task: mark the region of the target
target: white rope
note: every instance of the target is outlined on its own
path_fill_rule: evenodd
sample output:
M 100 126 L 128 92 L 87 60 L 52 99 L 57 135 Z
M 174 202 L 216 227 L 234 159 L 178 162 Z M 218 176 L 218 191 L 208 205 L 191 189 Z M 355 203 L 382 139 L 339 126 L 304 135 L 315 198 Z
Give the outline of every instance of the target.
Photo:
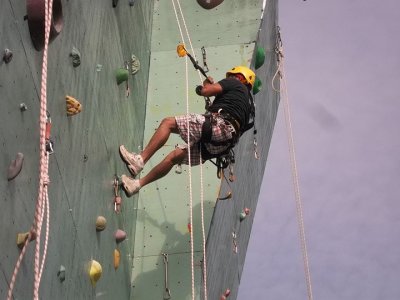
M 192 182 L 191 163 L 190 140 L 190 133 L 189 118 L 187 122 L 188 134 L 188 145 L 189 173 L 189 182 L 190 204 L 191 243 L 191 264 L 192 286 L 192 299 L 194 300 L 195 294 L 194 264 L 194 239 L 193 234 L 194 230 L 193 223 L 193 205 Z M 200 184 L 201 192 L 200 196 L 201 208 L 201 222 L 203 242 L 203 261 L 204 299 L 207 300 L 207 278 L 206 255 L 206 242 L 204 220 L 204 190 L 203 175 L 202 158 L 200 152 Z M 176 0 L 177 6 L 179 7 L 179 11 L 185 30 L 186 34 L 191 50 L 193 56 L 196 61 L 196 58 L 188 29 L 185 20 L 183 12 L 179 0 Z M 186 98 L 187 116 L 189 116 L 189 96 L 188 63 L 188 59 L 186 55 L 185 59 L 186 67 L 185 77 L 186 75 Z M 176 7 L 174 0 L 172 0 L 172 3 L 179 30 L 181 36 L 182 42 L 185 46 L 185 41 Z M 201 83 L 201 74 L 198 69 L 198 74 Z
M 291 117 L 287 87 L 286 78 L 284 71 L 283 54 L 281 57 L 281 62 L 278 70 L 282 69 L 281 73 L 283 81 L 283 88 L 281 85 L 281 89 L 283 92 L 283 96 L 285 119 L 290 156 L 292 173 L 292 178 L 294 186 L 295 195 L 296 203 L 296 210 L 300 241 L 303 259 L 304 269 L 307 288 L 308 298 L 309 300 L 313 299 L 312 289 L 311 276 L 309 265 L 309 261 L 307 251 L 307 247 L 304 222 L 303 215 L 302 202 L 300 193 L 299 182 L 299 178 L 297 168 L 295 149 Z M 279 50 L 283 53 L 283 47 Z

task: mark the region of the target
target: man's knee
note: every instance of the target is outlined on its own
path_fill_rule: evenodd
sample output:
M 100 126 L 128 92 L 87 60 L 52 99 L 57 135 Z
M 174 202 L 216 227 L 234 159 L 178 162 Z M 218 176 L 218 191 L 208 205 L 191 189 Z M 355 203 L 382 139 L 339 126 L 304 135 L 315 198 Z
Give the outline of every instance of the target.
M 187 154 L 187 149 L 176 148 L 175 150 L 170 153 L 167 157 L 168 158 L 169 158 L 174 165 L 182 163 Z
M 165 118 L 161 121 L 160 126 L 161 126 L 171 129 L 171 130 L 176 128 L 177 126 L 176 121 L 174 117 L 167 117 Z

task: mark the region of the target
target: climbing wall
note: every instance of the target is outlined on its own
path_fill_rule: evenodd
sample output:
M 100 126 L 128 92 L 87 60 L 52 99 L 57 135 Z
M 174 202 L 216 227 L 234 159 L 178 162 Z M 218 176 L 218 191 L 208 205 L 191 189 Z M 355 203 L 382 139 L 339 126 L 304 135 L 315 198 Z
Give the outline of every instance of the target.
M 121 1 L 113 8 L 111 0 L 87 0 L 83 1 L 61 1 L 64 25 L 60 35 L 50 44 L 48 60 L 48 108 L 52 123 L 51 138 L 54 144 L 54 152 L 50 157 L 49 179 L 50 219 L 49 247 L 41 281 L 40 299 L 130 299 L 130 279 L 136 218 L 136 200 L 122 197 L 122 211 L 118 214 L 114 212 L 114 197 L 113 182 L 115 174 L 127 172 L 118 155 L 118 145 L 124 143 L 133 149 L 142 144 L 144 126 L 150 51 L 150 45 L 153 5 L 153 1 L 136 1 L 132 7 L 125 1 Z M 42 53 L 35 50 L 32 44 L 26 18 L 27 10 L 26 1 L 2 1 L 0 13 L 0 51 L 6 48 L 12 51 L 13 55 L 10 63 L 0 62 L 0 102 L 2 106 L 0 114 L 0 168 L 1 172 L 0 185 L 1 226 L 0 231 L 0 298 L 5 299 L 20 250 L 16 244 L 17 233 L 29 231 L 33 221 L 39 178 L 39 109 Z M 20 267 L 14 291 L 14 299 L 32 299 L 34 243 L 30 242 Z M 137 74 L 128 76 L 130 95 L 126 96 L 126 81 L 117 86 L 115 71 L 131 59 L 132 53 L 141 61 L 141 68 Z M 25 155 L 21 171 L 15 179 L 7 181 L 7 170 L 19 151 Z M 88 265 L 91 260 L 97 260 L 102 265 L 102 276 L 95 286 L 91 284 L 88 274 Z M 67 117 L 65 95 L 70 95 L 79 101 L 83 108 L 79 114 Z M 107 221 L 105 231 L 96 232 L 95 222 L 98 215 L 104 216 Z M 127 239 L 117 245 L 113 234 L 118 228 L 127 232 Z M 70 55 L 73 47 L 79 50 L 81 61 L 80 66 L 74 67 Z M 120 249 L 121 259 L 119 268 L 114 270 L 113 253 L 116 248 Z M 65 269 L 65 279 L 56 276 L 62 265 Z
M 127 172 L 118 155 L 118 144 L 124 144 L 130 149 L 140 151 L 164 117 L 186 113 L 186 86 L 185 59 L 176 55 L 176 44 L 182 43 L 171 0 L 142 1 L 94 0 L 77 1 L 61 0 L 63 20 L 62 33 L 50 44 L 48 61 L 48 110 L 52 121 L 51 137 L 55 151 L 50 157 L 49 179 L 50 219 L 49 247 L 41 281 L 40 298 L 48 299 L 191 299 L 191 274 L 190 243 L 194 243 L 194 274 L 195 298 L 200 299 L 203 284 L 201 262 L 203 255 L 201 224 L 200 195 L 204 195 L 204 219 L 207 242 L 207 267 L 209 299 L 218 299 L 227 288 L 231 290 L 230 299 L 235 299 L 272 132 L 279 96 L 269 88 L 272 76 L 276 69 L 276 58 L 274 52 L 277 0 L 267 1 L 267 10 L 261 23 L 262 0 L 229 0 L 208 11 L 195 0 L 180 1 L 193 46 L 187 49 L 202 62 L 200 47 L 205 46 L 211 76 L 218 80 L 224 77 L 227 70 L 236 65 L 251 65 L 255 50 L 260 46 L 266 49 L 266 63 L 256 72 L 265 87 L 256 97 L 258 137 L 260 160 L 254 160 L 252 133 L 246 133 L 236 151 L 236 181 L 228 185 L 216 178 L 216 168 L 208 162 L 203 167 L 203 190 L 200 184 L 200 166 L 192 169 L 193 222 L 189 225 L 189 169 L 184 166 L 157 182 L 142 189 L 138 195 L 128 199 L 122 194 L 121 213 L 114 212 L 114 176 Z M 0 52 L 7 48 L 14 54 L 9 62 L 0 61 L 0 137 L 1 141 L 0 182 L 2 217 L 0 232 L 0 298 L 5 299 L 20 250 L 16 244 L 17 234 L 29 231 L 33 221 L 39 181 L 39 113 L 42 53 L 34 50 L 28 26 L 26 1 L 4 1 L 0 13 Z M 31 299 L 33 292 L 33 264 L 35 243 L 31 241 L 20 267 L 13 294 L 15 299 Z M 188 61 L 189 111 L 204 112 L 204 100 L 194 94 L 194 87 L 200 83 L 200 78 Z M 181 141 L 174 136 L 144 168 L 144 175 Z M 140 69 L 136 75 L 121 73 L 121 84 L 117 84 L 116 71 L 130 61 L 133 54 L 140 60 Z M 24 155 L 21 173 L 10 181 L 7 171 L 18 152 Z M 88 276 L 89 264 L 93 259 L 102 265 L 102 276 L 93 286 Z M 82 112 L 67 117 L 65 98 L 67 94 L 81 103 Z M 108 220 L 104 231 L 96 231 L 95 223 L 99 215 Z M 126 233 L 127 239 L 117 244 L 114 235 L 118 228 Z M 122 256 L 119 267 L 114 269 L 113 252 L 118 248 Z M 80 53 L 80 66 L 74 66 L 71 55 L 74 47 Z M 239 214 L 247 206 L 252 212 L 240 223 Z M 216 200 L 230 191 L 234 192 L 231 200 Z M 190 229 L 194 234 L 194 242 L 190 239 Z
M 166 290 L 170 291 L 171 299 L 191 299 L 191 245 L 190 232 L 188 227 L 190 206 L 189 169 L 182 165 L 182 174 L 173 169 L 168 176 L 142 189 L 139 194 L 135 246 L 132 277 L 132 299 L 169 299 Z M 181 1 L 182 9 L 193 46 L 193 52 L 186 39 L 187 50 L 195 55 L 202 66 L 201 46 L 205 47 L 207 55 L 206 60 L 210 69 L 209 74 L 217 80 L 224 78 L 226 71 L 236 65 L 250 65 L 260 25 L 262 2 L 257 0 L 245 1 L 229 0 L 211 10 L 205 10 L 194 1 Z M 182 41 L 171 1 L 156 1 L 154 7 L 152 42 L 144 140 L 148 141 L 164 117 L 185 114 L 187 109 L 186 92 L 185 58 L 178 57 L 175 46 Z M 202 278 L 202 256 L 201 210 L 200 203 L 201 195 L 200 166 L 192 167 L 192 181 L 193 221 L 191 225 L 194 235 L 194 273 L 195 299 L 199 299 L 203 287 Z M 218 202 L 220 182 L 216 175 L 216 167 L 209 162 L 203 166 L 204 221 L 207 236 L 214 210 Z M 194 91 L 196 85 L 201 83 L 199 76 L 188 61 L 189 112 L 204 113 L 204 99 L 196 95 Z M 142 174 L 145 174 L 169 153 L 177 144 L 182 143 L 179 137 L 173 136 L 161 150 L 147 164 Z M 221 235 L 232 234 L 229 227 L 221 226 L 224 222 L 237 217 L 240 212 L 239 205 L 226 216 L 219 216 L 220 224 L 212 230 L 221 231 Z M 214 274 L 208 283 L 214 293 L 217 287 L 226 286 L 217 275 L 228 271 L 228 267 L 219 265 L 220 270 L 215 270 L 210 266 Z M 214 240 L 222 248 L 231 250 L 232 239 Z M 209 299 L 219 299 L 219 295 L 209 294 Z M 272 119 L 266 122 L 274 123 L 274 113 L 271 114 Z M 227 200 L 232 206 L 235 200 Z M 247 146 L 252 149 L 253 141 Z M 246 181 L 254 178 L 249 176 Z M 168 261 L 164 255 L 168 255 Z
M 279 75 L 277 78 L 277 57 L 275 52 L 277 45 L 277 22 L 278 0 L 267 2 L 255 49 L 263 48 L 265 52 L 265 63 L 256 70 L 256 75 L 263 83 L 261 91 L 255 95 L 257 139 L 259 159 L 255 159 L 254 150 L 253 135 L 251 131 L 242 136 L 240 144 L 235 149 L 237 161 L 235 168 L 236 172 L 236 181 L 232 186 L 233 196 L 231 200 L 217 202 L 211 224 L 208 239 L 207 251 L 208 263 L 208 278 L 209 282 L 208 291 L 209 299 L 218 299 L 229 288 L 230 294 L 229 299 L 236 299 L 239 285 L 256 208 L 274 126 L 279 102 L 279 94 L 272 87 L 279 90 Z M 252 62 L 252 69 L 257 62 L 257 52 L 255 51 Z M 246 208 L 250 211 L 244 219 L 239 218 Z M 231 188 L 224 182 L 221 191 L 226 191 Z

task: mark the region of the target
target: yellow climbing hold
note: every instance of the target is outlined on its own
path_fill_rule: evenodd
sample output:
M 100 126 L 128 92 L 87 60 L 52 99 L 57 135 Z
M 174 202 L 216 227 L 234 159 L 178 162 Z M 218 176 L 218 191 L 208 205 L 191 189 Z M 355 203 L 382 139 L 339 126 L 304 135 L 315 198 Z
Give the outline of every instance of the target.
M 18 233 L 17 236 L 17 246 L 22 249 L 24 246 L 26 241 L 29 237 L 29 233 L 31 232 L 28 232 L 24 233 Z M 29 242 L 35 240 L 36 236 L 35 234 L 31 234 L 31 236 L 29 240 Z
M 66 95 L 66 104 L 67 116 L 72 116 L 77 114 L 81 112 L 82 110 L 82 106 L 80 102 L 74 98 L 70 96 Z
M 91 260 L 89 264 L 89 274 L 90 280 L 93 286 L 95 285 L 100 278 L 102 274 L 102 268 L 100 264 L 100 263 L 95 260 Z
M 115 249 L 114 252 L 114 267 L 115 271 L 119 266 L 120 264 L 120 251 L 117 249 Z

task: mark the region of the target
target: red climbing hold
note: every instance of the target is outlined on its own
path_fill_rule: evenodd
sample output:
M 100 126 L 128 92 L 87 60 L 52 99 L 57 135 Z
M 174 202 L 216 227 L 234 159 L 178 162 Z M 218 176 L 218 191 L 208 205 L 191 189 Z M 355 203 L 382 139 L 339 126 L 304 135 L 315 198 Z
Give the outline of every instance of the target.
M 36 50 L 39 51 L 43 49 L 45 40 L 45 37 L 43 28 L 45 28 L 45 1 L 41 0 L 27 0 L 27 15 L 29 30 L 33 44 Z M 61 0 L 53 0 L 52 19 L 50 29 L 50 42 L 56 38 L 61 31 L 63 27 L 62 5 Z
M 14 178 L 18 176 L 22 168 L 24 157 L 22 153 L 17 153 L 16 157 L 11 163 L 8 169 L 8 176 L 7 174 L 8 181 L 10 181 L 14 179 Z
M 214 8 L 222 3 L 225 0 L 197 0 L 198 4 L 204 8 L 205 9 L 210 9 Z

